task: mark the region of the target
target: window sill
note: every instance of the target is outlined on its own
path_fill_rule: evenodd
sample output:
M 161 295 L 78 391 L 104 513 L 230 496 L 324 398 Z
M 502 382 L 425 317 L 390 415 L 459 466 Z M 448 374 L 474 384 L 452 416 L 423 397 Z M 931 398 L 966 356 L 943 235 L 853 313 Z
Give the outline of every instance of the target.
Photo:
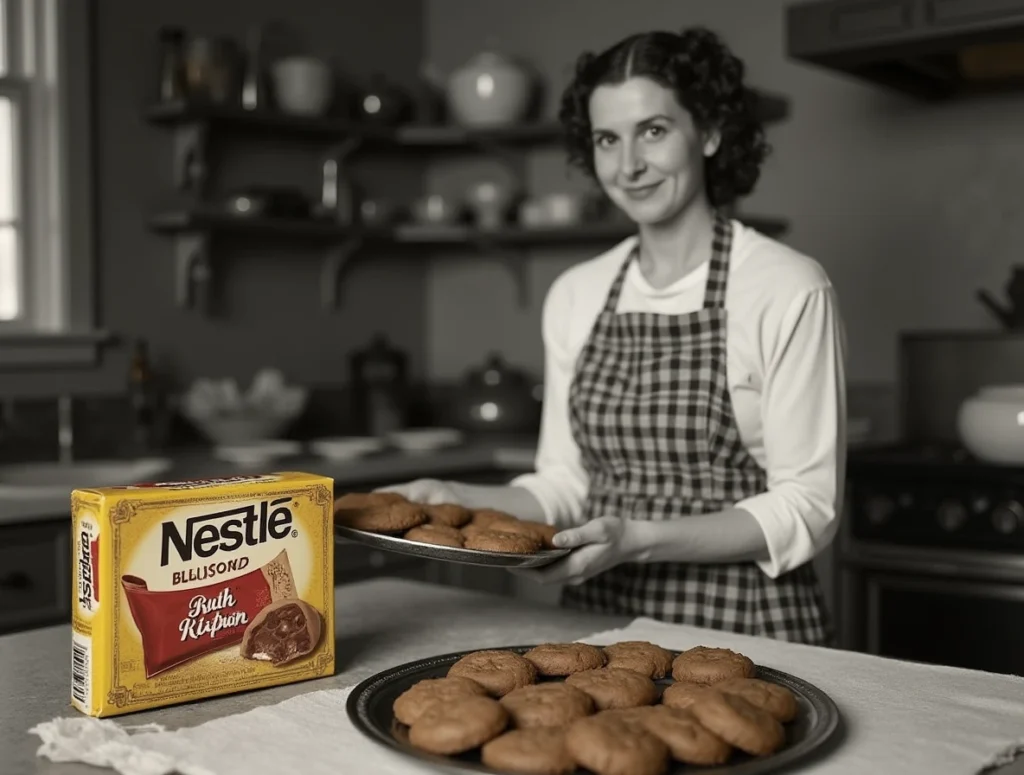
M 99 362 L 100 348 L 115 341 L 113 335 L 103 331 L 73 332 L 0 332 L 0 370 L 6 371 L 44 368 L 93 366 Z

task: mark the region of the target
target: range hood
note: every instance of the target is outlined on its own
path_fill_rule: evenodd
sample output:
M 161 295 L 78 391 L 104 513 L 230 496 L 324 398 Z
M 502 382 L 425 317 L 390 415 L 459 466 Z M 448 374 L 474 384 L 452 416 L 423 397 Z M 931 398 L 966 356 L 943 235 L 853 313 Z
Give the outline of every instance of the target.
M 786 10 L 787 54 L 793 59 L 819 66 L 922 99 L 939 100 L 986 93 L 1014 91 L 1024 93 L 1024 0 L 821 0 L 789 6 Z

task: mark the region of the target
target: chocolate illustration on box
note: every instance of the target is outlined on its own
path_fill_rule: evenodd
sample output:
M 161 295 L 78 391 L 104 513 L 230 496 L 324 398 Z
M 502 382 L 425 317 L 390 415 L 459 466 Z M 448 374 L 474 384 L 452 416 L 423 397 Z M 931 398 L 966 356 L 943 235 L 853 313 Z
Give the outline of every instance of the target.
M 84 714 L 108 716 L 229 693 L 295 682 L 334 673 L 333 480 L 298 472 L 76 490 L 72 497 L 76 605 L 73 617 L 72 702 Z

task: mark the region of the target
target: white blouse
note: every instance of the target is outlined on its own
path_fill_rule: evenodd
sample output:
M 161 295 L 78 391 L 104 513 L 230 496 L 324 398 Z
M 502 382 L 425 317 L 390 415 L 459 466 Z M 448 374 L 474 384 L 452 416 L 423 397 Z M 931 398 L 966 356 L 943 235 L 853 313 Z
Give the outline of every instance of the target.
M 821 266 L 809 257 L 734 221 L 727 296 L 727 380 L 740 437 L 751 455 L 767 472 L 768 490 L 734 504 L 752 514 L 764 532 L 771 559 L 758 565 L 772 579 L 807 562 L 833 539 L 842 505 L 846 449 L 845 334 L 834 289 Z M 544 303 L 542 331 L 545 348 L 545 390 L 540 438 L 534 472 L 516 478 L 510 484 L 528 489 L 539 501 L 549 523 L 562 526 L 580 524 L 589 481 L 570 427 L 567 396 L 579 355 L 604 304 L 616 274 L 637 240 L 632 236 L 605 253 L 568 269 L 552 284 Z M 708 271 L 708 262 L 666 288 L 654 288 L 645 280 L 635 260 L 628 268 L 617 311 L 683 315 L 702 307 Z

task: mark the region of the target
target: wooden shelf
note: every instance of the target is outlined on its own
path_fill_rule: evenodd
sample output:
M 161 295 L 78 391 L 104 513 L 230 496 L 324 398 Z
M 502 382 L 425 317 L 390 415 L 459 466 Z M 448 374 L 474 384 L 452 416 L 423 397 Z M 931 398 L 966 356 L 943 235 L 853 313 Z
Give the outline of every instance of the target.
M 335 310 L 340 302 L 340 278 L 364 247 L 373 245 L 435 247 L 469 247 L 488 258 L 502 261 L 516 280 L 521 305 L 527 304 L 528 277 L 525 253 L 530 247 L 579 244 L 610 247 L 635 232 L 631 224 L 620 222 L 590 223 L 562 227 L 528 228 L 510 225 L 495 229 L 482 229 L 467 225 L 442 226 L 406 224 L 384 229 L 352 227 L 326 220 L 237 216 L 217 211 L 200 209 L 163 213 L 150 218 L 149 227 L 155 232 L 175 238 L 176 298 L 181 307 L 199 307 L 209 313 L 212 307 L 210 288 L 213 271 L 211 240 L 219 236 L 274 238 L 312 242 L 322 248 L 323 267 L 320 288 L 323 307 Z M 787 224 L 782 220 L 740 217 L 740 221 L 770 236 L 777 236 L 786 230 Z
M 207 233 L 338 241 L 354 238 L 377 243 L 385 242 L 404 245 L 477 245 L 481 243 L 516 246 L 600 242 L 624 239 L 636 231 L 631 224 L 620 222 L 598 222 L 558 227 L 525 227 L 510 225 L 495 229 L 481 229 L 468 225 L 437 225 L 399 224 L 391 228 L 375 229 L 347 226 L 325 219 L 298 219 L 240 216 L 209 210 L 186 210 L 159 214 L 150 219 L 149 226 L 155 232 L 168 235 Z M 787 230 L 788 223 L 780 219 L 738 216 L 740 221 L 768 236 L 779 236 Z
M 488 129 L 470 129 L 456 125 L 409 124 L 396 127 L 375 126 L 370 123 L 335 117 L 305 117 L 289 115 L 269 110 L 248 111 L 235 107 L 190 105 L 181 101 L 153 106 L 146 111 L 146 120 L 155 125 L 178 128 L 187 125 L 222 126 L 240 130 L 328 139 L 352 139 L 371 145 L 379 144 L 412 148 L 470 147 L 478 145 L 548 143 L 559 140 L 562 134 L 561 126 L 555 121 L 547 120 Z M 789 103 L 785 98 L 760 91 L 761 101 L 761 117 L 767 124 L 782 121 L 789 116 Z

